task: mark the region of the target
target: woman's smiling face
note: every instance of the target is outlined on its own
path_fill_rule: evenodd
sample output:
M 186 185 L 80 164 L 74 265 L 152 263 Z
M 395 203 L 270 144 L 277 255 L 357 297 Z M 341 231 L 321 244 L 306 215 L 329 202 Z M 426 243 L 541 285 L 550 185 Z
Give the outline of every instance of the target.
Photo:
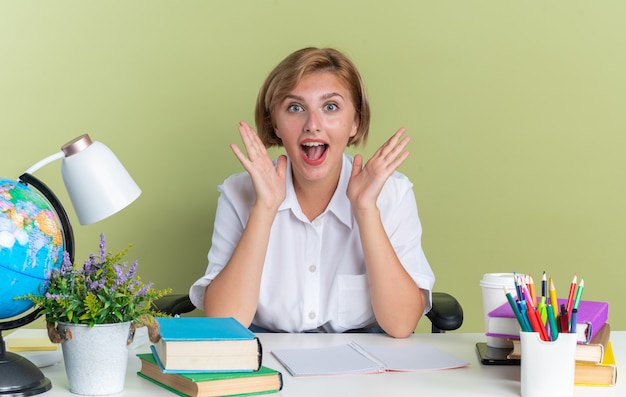
M 341 170 L 343 154 L 350 137 L 356 135 L 358 127 L 355 107 L 349 92 L 338 77 L 330 71 L 320 71 L 304 75 L 297 85 L 278 104 L 272 113 L 276 135 L 280 138 L 292 163 L 294 181 L 301 184 L 307 181 L 328 181 L 336 184 Z

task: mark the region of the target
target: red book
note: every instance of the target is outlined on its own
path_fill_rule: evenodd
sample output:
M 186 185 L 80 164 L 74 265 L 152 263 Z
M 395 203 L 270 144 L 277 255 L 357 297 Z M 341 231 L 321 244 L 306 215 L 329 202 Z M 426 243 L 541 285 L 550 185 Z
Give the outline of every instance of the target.
M 608 302 L 581 300 L 578 309 L 577 325 L 578 343 L 588 343 L 608 320 L 609 307 Z M 488 336 L 509 338 L 514 339 L 519 339 L 520 326 L 518 321 L 514 314 L 510 304 L 508 302 L 488 313 L 489 320 L 486 335 Z M 567 304 L 567 299 L 558 299 L 558 305 Z

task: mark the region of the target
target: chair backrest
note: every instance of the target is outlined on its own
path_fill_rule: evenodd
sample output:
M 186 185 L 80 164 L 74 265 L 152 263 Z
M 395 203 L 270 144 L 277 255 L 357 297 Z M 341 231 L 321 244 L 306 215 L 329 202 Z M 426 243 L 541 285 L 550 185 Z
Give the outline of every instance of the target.
M 432 292 L 432 308 L 426 315 L 431 322 L 431 329 L 433 333 L 438 333 L 455 330 L 461 327 L 463 320 L 463 311 L 461 305 L 452 295 L 442 292 Z M 179 315 L 193 311 L 195 307 L 190 300 L 188 294 L 171 294 L 159 299 L 154 304 L 158 310 L 169 315 Z

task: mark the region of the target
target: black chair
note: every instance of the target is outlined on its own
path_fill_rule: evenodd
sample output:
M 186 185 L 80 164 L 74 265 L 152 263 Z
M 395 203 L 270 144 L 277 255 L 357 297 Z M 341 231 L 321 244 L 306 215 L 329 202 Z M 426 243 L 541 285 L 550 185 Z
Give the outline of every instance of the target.
M 431 333 L 442 333 L 448 331 L 452 331 L 460 328 L 463 322 L 463 311 L 461 305 L 452 295 L 441 292 L 432 292 L 432 308 L 426 315 L 431 322 Z M 188 294 L 171 294 L 161 298 L 154 302 L 155 307 L 160 311 L 169 315 L 179 315 L 193 311 L 195 307 L 190 300 Z

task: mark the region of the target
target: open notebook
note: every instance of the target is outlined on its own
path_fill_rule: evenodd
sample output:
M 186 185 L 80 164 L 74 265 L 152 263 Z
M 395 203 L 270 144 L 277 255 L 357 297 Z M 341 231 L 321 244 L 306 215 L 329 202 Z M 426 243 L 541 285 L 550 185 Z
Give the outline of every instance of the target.
M 389 371 L 414 371 L 447 369 L 463 367 L 470 364 L 432 346 L 424 344 L 405 346 L 384 346 L 357 344 L 355 341 L 348 344 L 323 348 L 273 350 L 272 353 L 292 376 L 320 376 L 377 373 Z

